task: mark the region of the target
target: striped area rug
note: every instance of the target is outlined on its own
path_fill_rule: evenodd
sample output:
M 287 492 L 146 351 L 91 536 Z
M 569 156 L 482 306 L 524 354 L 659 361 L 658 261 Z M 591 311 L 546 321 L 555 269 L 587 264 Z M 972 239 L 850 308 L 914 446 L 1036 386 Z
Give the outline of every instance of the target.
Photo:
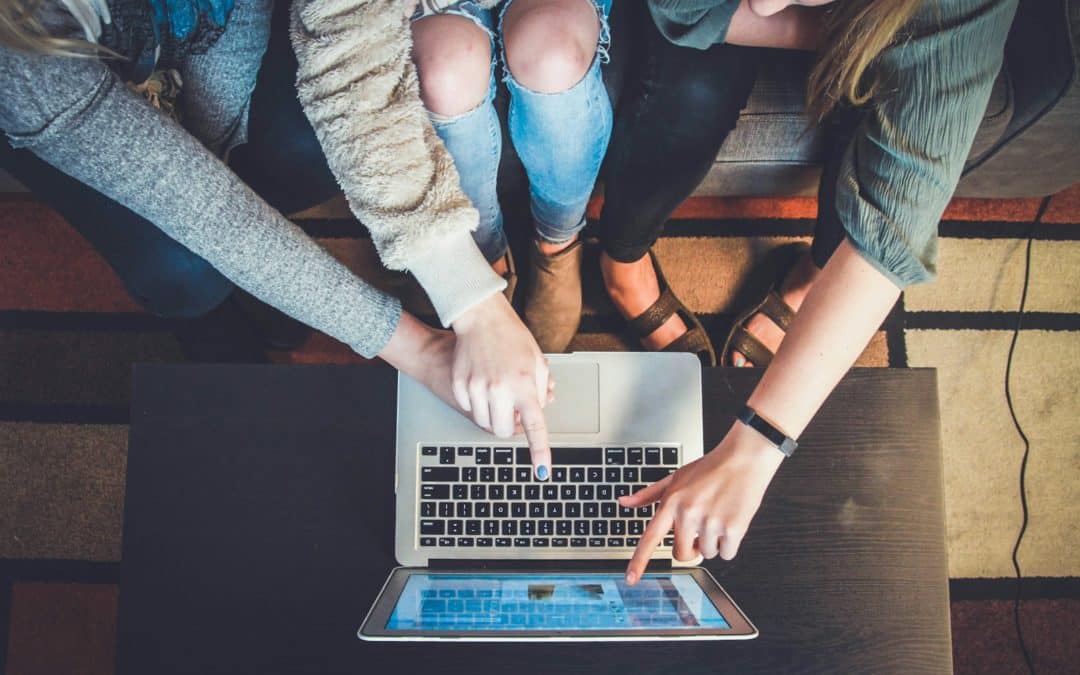
M 1033 443 L 1027 479 L 1032 521 L 1019 558 L 1030 581 L 1024 607 L 1025 626 L 1040 672 L 1070 672 L 1080 656 L 1080 638 L 1067 628 L 1080 620 L 1080 506 L 1075 487 L 1080 481 L 1080 192 L 1079 186 L 1046 200 L 955 200 L 942 222 L 938 282 L 907 291 L 858 362 L 865 367 L 936 367 L 939 372 L 956 666 L 958 672 L 1017 672 L 1023 669 L 1011 624 L 1011 549 L 1020 520 L 1017 477 L 1022 449 L 1004 404 L 1004 367 L 1022 287 L 1026 238 L 1034 237 L 1028 306 L 1014 360 L 1012 385 L 1018 415 Z M 0 197 L 0 632 L 8 646 L 0 652 L 0 673 L 106 673 L 112 670 L 123 498 L 131 363 L 181 360 L 171 323 L 142 313 L 99 257 L 52 210 L 26 197 Z M 679 209 L 656 248 L 668 279 L 685 303 L 700 315 L 718 347 L 741 304 L 740 284 L 758 260 L 774 246 L 811 236 L 816 208 L 814 199 L 694 199 Z M 363 277 L 401 297 L 412 311 L 430 317 L 430 305 L 408 277 L 383 271 L 363 229 L 337 201 L 294 216 L 306 231 Z M 605 295 L 594 260 L 586 266 L 586 311 L 573 350 L 634 349 Z M 362 362 L 334 340 L 314 334 L 300 350 L 272 354 L 279 363 Z

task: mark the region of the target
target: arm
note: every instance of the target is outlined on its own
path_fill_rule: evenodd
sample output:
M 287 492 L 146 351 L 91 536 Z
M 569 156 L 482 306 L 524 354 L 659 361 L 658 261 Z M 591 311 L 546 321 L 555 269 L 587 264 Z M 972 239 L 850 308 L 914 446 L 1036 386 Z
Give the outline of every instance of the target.
M 297 84 L 300 100 L 354 213 L 368 228 L 383 261 L 388 267 L 410 270 L 424 288 L 445 326 L 453 326 L 457 338 L 449 384 L 455 402 L 480 426 L 504 437 L 513 434 L 516 411 L 527 435 L 539 476 L 544 477 L 551 460 L 541 408 L 548 400 L 548 368 L 537 345 L 500 292 L 506 282 L 495 274 L 470 236 L 479 216 L 461 190 L 454 163 L 433 129 L 420 98 L 416 70 L 411 58 L 411 28 L 400 0 L 295 0 L 292 9 L 292 41 L 299 63 Z
M 959 15 L 945 18 L 931 10 L 914 30 L 917 49 L 907 44 L 881 55 L 886 78 L 898 87 L 878 103 L 860 126 L 841 167 L 836 206 L 849 236 L 833 255 L 810 290 L 777 353 L 747 403 L 792 438 L 799 436 L 877 329 L 904 286 L 933 276 L 937 224 L 954 190 L 1001 64 L 1004 43 L 1016 5 L 1016 0 L 962 0 L 951 7 Z M 784 457 L 753 431 L 736 422 L 718 446 L 707 456 L 624 501 L 628 507 L 661 499 L 661 506 L 628 569 L 628 579 L 639 576 L 653 548 L 674 525 L 677 559 L 689 559 L 696 553 L 734 558 L 767 487 Z
M 674 44 L 705 50 L 715 44 L 726 43 L 747 46 L 815 50 L 819 44 L 823 31 L 823 10 L 815 7 L 790 6 L 775 14 L 763 17 L 753 12 L 746 0 L 649 0 L 649 9 L 660 32 Z
M 286 313 L 342 341 L 368 358 L 381 350 L 397 326 L 401 304 L 358 279 L 288 220 L 268 206 L 190 134 L 127 90 L 103 64 L 96 59 L 31 56 L 0 48 L 0 125 L 15 146 L 27 148 L 47 162 L 149 220 L 173 238 L 207 260 L 237 284 Z

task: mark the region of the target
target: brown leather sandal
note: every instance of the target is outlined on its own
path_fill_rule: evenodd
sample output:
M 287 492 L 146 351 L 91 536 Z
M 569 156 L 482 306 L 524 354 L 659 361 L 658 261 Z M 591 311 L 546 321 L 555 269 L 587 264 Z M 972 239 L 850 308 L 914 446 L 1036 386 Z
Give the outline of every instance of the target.
M 660 297 L 650 307 L 633 319 L 628 320 L 629 331 L 640 341 L 655 331 L 674 315 L 678 315 L 688 326 L 688 330 L 661 350 L 665 352 L 687 352 L 696 354 L 705 366 L 716 366 L 715 351 L 706 331 L 694 313 L 689 310 L 673 292 L 667 282 L 654 252 L 650 248 L 649 255 L 660 286 Z
M 738 315 L 726 339 L 721 353 L 725 361 L 725 365 L 729 365 L 733 352 L 739 352 L 756 367 L 767 367 L 775 354 L 746 329 L 747 322 L 755 315 L 761 313 L 775 323 L 780 329 L 786 333 L 795 315 L 795 310 L 785 303 L 779 294 L 779 289 L 784 279 L 799 259 L 809 251 L 809 246 L 804 243 L 796 243 L 780 247 L 772 256 L 780 261 L 772 277 L 772 281 L 761 300 Z

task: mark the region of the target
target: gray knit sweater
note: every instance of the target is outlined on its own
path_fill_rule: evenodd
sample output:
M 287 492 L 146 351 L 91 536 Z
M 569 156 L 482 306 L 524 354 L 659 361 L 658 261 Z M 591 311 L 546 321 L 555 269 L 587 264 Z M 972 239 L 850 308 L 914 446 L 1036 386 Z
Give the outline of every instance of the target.
M 45 161 L 153 222 L 170 236 L 210 262 L 235 283 L 284 312 L 340 340 L 367 357 L 380 351 L 395 329 L 401 313 L 399 302 L 364 283 L 244 185 L 219 159 L 219 154 L 244 141 L 247 106 L 269 33 L 270 0 L 238 0 L 224 33 L 207 54 L 192 58 L 183 68 L 186 130 L 130 92 L 100 60 L 22 54 L 0 46 L 0 126 L 15 147 L 28 148 Z M 429 293 L 446 326 L 474 303 L 502 289 L 505 282 L 493 273 L 469 236 L 478 216 L 461 191 L 453 165 L 424 115 L 409 54 L 408 24 L 398 0 L 308 0 L 295 7 L 294 35 L 300 63 L 301 98 L 354 211 L 370 229 L 374 243 L 388 267 L 411 270 Z M 70 17 L 54 11 L 49 18 L 53 32 L 82 37 L 83 29 Z

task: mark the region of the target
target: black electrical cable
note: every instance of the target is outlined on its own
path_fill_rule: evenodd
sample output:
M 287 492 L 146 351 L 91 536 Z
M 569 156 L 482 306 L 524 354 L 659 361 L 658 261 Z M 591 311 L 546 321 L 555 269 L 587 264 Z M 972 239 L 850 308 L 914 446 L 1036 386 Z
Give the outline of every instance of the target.
M 1026 472 L 1030 449 L 1030 442 L 1019 422 L 1013 405 L 1010 384 L 1013 356 L 1021 329 L 1029 286 L 1031 265 L 1031 255 L 1036 225 L 1040 222 L 1049 202 L 1049 196 L 1042 201 L 1029 229 L 1026 247 L 1024 276 L 1021 299 L 1007 359 L 1005 377 L 1005 395 L 1010 415 L 1015 428 L 1023 442 L 1024 447 L 1019 476 L 1020 497 L 1022 510 L 1022 523 L 1012 551 L 1012 562 L 1016 577 L 1016 594 L 1014 600 L 1014 622 L 1020 648 L 1029 672 L 1034 675 L 1035 669 L 1024 638 L 1020 613 L 1022 590 L 1022 576 L 1018 555 L 1029 521 L 1029 513 L 1026 492 Z

